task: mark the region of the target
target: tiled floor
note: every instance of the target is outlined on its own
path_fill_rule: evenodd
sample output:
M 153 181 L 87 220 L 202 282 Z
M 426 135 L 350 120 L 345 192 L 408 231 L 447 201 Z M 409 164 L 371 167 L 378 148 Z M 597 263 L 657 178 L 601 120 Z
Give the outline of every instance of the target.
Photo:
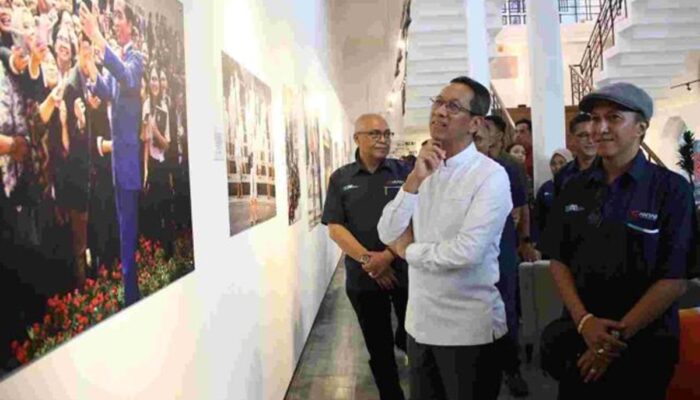
M 341 263 L 326 294 L 287 394 L 286 400 L 379 400 L 377 391 L 367 362 L 369 358 L 355 315 L 344 290 L 345 270 Z M 522 373 L 530 385 L 531 393 L 528 398 L 539 400 L 556 399 L 556 383 L 545 376 L 532 364 L 524 364 Z M 403 353 L 397 351 L 396 355 L 400 368 L 401 383 L 408 398 L 407 368 L 405 366 Z M 504 387 L 501 391 L 500 399 L 512 399 Z

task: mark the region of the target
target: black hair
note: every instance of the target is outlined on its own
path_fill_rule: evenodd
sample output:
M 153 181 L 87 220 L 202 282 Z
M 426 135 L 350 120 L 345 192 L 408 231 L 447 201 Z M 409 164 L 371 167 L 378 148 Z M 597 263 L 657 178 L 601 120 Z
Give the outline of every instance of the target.
M 490 115 L 485 117 L 486 120 L 493 122 L 500 132 L 505 132 L 506 130 L 506 124 L 504 120 L 500 116 L 494 115 Z
M 487 88 L 480 83 L 466 76 L 461 76 L 451 80 L 450 83 L 453 84 L 457 83 L 465 85 L 472 89 L 475 93 L 469 104 L 470 112 L 472 115 L 485 116 L 489 111 L 491 103 L 491 95 Z
M 515 123 L 516 128 L 519 124 L 523 123 L 527 125 L 530 132 L 532 132 L 532 121 L 526 118 L 523 118 L 519 120 Z
M 575 129 L 578 124 L 592 121 L 592 117 L 587 113 L 580 113 L 574 117 L 569 123 L 569 133 L 572 134 L 574 133 Z
M 134 26 L 138 25 L 137 24 L 137 20 L 136 15 L 130 5 L 126 4 L 126 1 L 124 4 L 124 13 L 125 19 L 129 22 Z

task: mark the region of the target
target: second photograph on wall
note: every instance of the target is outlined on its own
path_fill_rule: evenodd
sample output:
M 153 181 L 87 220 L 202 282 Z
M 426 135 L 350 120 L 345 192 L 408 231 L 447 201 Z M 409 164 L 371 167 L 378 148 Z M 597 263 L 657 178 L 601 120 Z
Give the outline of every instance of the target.
M 303 127 L 303 121 L 301 120 L 300 103 L 297 97 L 298 93 L 288 86 L 283 89 L 283 99 L 285 130 L 285 139 L 288 193 L 288 224 L 292 225 L 300 220 L 301 216 L 301 209 L 300 205 L 301 193 L 301 187 L 299 165 L 299 160 L 300 150 L 299 146 L 300 136 L 300 131 Z
M 273 218 L 276 214 L 276 193 L 274 159 L 270 119 L 272 94 L 270 87 L 226 54 L 222 52 L 222 70 L 224 117 L 224 131 L 226 146 L 226 155 L 229 213 L 230 236 L 235 235 L 251 227 Z
M 319 121 L 318 118 L 310 106 L 308 91 L 304 98 L 304 104 L 306 143 L 305 153 L 306 157 L 307 181 L 307 208 L 309 220 L 309 228 L 310 230 L 317 226 L 321 220 L 323 205 L 322 198 L 323 194 L 322 192 L 321 161 L 320 154 L 321 150 Z

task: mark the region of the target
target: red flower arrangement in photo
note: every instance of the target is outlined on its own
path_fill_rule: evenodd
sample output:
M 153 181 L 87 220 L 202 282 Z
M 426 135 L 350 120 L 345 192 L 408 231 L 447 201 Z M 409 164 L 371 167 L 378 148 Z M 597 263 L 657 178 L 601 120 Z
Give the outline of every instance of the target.
M 27 328 L 27 338 L 20 343 L 17 339 L 11 343 L 11 350 L 19 363 L 24 364 L 48 352 L 57 346 L 119 311 L 124 307 L 124 296 L 122 282 L 121 263 L 111 272 L 104 266 L 99 268 L 96 279 L 87 279 L 82 289 L 77 289 L 61 296 L 57 295 L 47 300 L 47 309 L 42 321 L 33 324 Z M 182 276 L 193 270 L 193 256 L 191 232 L 177 239 L 175 243 L 173 256 L 167 260 L 160 244 L 141 238 L 136 256 L 139 287 L 143 297 L 150 295 Z

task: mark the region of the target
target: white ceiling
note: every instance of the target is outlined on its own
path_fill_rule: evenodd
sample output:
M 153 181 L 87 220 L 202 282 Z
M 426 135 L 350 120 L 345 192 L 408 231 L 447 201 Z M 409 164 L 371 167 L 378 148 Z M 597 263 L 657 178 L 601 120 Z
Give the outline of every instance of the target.
M 328 0 L 329 39 L 331 74 L 331 78 L 351 120 L 366 112 L 385 112 L 387 107 L 386 100 L 392 88 L 398 51 L 397 47 L 403 10 L 403 0 Z

